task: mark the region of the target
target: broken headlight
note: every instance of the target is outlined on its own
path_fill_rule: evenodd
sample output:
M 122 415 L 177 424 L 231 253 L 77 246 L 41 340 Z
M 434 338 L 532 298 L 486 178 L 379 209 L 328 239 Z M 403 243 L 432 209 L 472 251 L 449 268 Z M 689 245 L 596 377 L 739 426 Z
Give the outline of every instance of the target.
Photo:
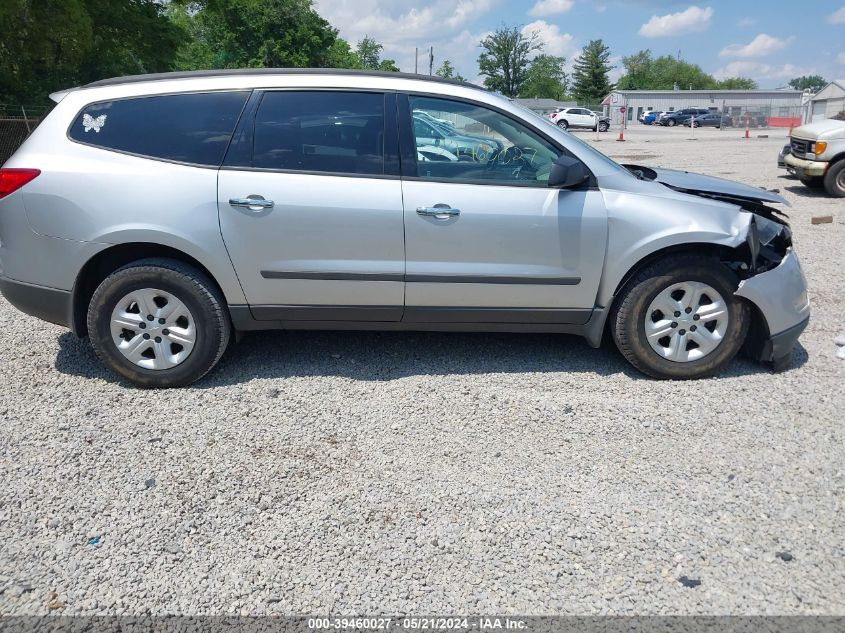
M 792 236 L 789 227 L 785 224 L 771 220 L 758 214 L 754 214 L 748 235 L 748 243 L 751 254 L 751 270 L 755 272 L 762 272 L 775 267 L 781 262 L 792 242 Z

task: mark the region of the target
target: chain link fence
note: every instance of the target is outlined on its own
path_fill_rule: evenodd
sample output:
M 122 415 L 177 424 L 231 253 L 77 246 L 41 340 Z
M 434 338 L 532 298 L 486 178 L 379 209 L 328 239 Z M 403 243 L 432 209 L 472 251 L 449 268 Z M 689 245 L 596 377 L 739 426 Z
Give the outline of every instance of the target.
M 47 108 L 43 106 L 28 106 L 24 105 L 6 106 L 0 105 L 0 165 L 6 162 L 11 155 L 16 151 L 47 112 Z

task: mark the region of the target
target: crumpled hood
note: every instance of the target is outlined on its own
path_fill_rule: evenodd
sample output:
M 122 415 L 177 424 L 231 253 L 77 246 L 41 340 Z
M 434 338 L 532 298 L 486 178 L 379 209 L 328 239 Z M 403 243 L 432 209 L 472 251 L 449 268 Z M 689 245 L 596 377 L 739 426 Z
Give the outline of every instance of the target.
M 779 203 L 792 206 L 786 199 L 774 192 L 729 180 L 680 170 L 647 167 L 634 165 L 623 165 L 628 169 L 635 172 L 639 171 L 642 176 L 649 180 L 654 180 L 679 191 L 695 194 L 712 194 L 713 196 L 746 200 L 761 203 Z

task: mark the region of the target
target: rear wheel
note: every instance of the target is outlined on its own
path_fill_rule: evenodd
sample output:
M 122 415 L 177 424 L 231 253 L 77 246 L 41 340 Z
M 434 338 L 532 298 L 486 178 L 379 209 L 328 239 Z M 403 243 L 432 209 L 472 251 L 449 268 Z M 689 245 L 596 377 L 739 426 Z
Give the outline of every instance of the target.
M 569 126 L 568 122 L 565 120 L 561 120 L 557 122 L 558 127 L 564 130 L 568 130 Z
M 89 306 L 87 319 L 90 340 L 97 355 L 108 368 L 139 386 L 148 387 L 175 387 L 188 385 L 205 375 L 219 360 L 228 344 L 230 327 L 223 297 L 208 277 L 196 269 L 176 260 L 160 259 L 147 259 L 133 262 L 109 275 L 95 291 Z
M 825 189 L 830 196 L 841 197 L 845 197 L 845 158 L 835 163 L 829 167 L 823 181 Z
M 669 127 L 673 127 L 676 125 L 676 121 L 674 119 L 670 119 L 666 122 Z
M 713 259 L 696 255 L 680 255 L 666 258 L 645 268 L 629 282 L 615 303 L 610 318 L 614 340 L 620 351 L 633 366 L 652 377 L 664 379 L 693 379 L 716 374 L 736 355 L 745 340 L 749 322 L 748 306 L 733 294 L 739 282 L 733 273 Z

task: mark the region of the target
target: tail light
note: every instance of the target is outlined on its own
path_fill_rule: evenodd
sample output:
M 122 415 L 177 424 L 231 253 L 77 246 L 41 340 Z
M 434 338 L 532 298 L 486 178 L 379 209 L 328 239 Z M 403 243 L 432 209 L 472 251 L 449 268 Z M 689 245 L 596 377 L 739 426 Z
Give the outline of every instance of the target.
M 0 199 L 16 191 L 40 175 L 41 171 L 37 169 L 7 168 L 0 168 Z

